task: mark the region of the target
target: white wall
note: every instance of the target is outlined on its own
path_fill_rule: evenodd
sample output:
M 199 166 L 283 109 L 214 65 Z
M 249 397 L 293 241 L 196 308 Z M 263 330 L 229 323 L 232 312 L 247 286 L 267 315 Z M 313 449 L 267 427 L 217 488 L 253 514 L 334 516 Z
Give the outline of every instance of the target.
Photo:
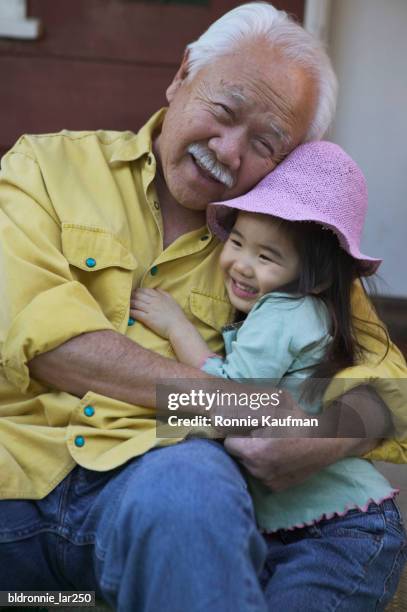
M 367 179 L 369 191 L 369 210 L 362 247 L 367 254 L 383 258 L 384 262 L 379 271 L 385 282 L 379 282 L 379 293 L 407 297 L 407 0 L 332 0 L 330 32 L 330 54 L 339 79 L 340 89 L 336 120 L 329 138 L 344 147 L 360 165 Z

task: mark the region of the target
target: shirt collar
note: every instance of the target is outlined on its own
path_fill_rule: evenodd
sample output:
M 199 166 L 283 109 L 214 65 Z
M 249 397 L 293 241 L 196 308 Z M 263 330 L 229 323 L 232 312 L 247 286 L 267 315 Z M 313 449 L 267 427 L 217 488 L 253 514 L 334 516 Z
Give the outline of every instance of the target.
M 120 139 L 116 148 L 110 158 L 110 163 L 117 162 L 124 162 L 135 161 L 143 156 L 152 152 L 153 134 L 161 125 L 163 121 L 166 111 L 165 107 L 153 115 L 139 131 L 137 134 L 129 132 L 125 133 L 131 135 L 124 140 Z

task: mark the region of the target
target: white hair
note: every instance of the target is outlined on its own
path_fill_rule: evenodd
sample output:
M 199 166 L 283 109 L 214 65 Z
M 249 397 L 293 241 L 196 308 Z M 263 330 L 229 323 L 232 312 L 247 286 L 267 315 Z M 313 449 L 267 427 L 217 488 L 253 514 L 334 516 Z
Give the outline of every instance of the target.
M 190 79 L 200 70 L 220 56 L 229 54 L 244 41 L 263 37 L 273 47 L 277 47 L 289 59 L 308 70 L 315 79 L 318 87 L 318 100 L 315 113 L 303 142 L 321 139 L 331 123 L 335 112 L 337 92 L 337 80 L 329 58 L 322 43 L 311 35 L 283 11 L 278 10 L 267 2 L 254 2 L 239 6 L 227 13 L 215 22 L 194 42 L 188 45 L 189 53 L 188 63 Z

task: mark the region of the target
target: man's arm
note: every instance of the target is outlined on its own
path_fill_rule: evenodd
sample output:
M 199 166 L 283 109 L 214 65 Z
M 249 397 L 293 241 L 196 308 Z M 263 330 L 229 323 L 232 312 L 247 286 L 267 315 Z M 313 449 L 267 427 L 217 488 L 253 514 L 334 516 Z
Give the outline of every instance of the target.
M 59 388 L 81 396 L 90 388 L 102 394 L 126 401 L 153 407 L 155 403 L 155 383 L 163 378 L 176 379 L 191 379 L 206 378 L 202 372 L 158 356 L 140 347 L 128 339 L 112 332 L 99 332 L 75 338 L 50 353 L 39 356 L 29 364 L 33 376 Z M 359 456 L 375 448 L 390 429 L 389 414 L 384 404 L 374 392 L 363 392 L 358 388 L 346 394 L 343 405 L 351 408 L 352 415 L 356 417 L 354 429 L 349 423 L 349 415 L 344 418 L 343 435 L 359 431 L 360 424 L 365 427 L 359 438 L 341 438 L 341 431 L 337 431 L 338 438 L 296 438 L 295 445 L 291 439 L 229 438 L 226 443 L 228 450 L 239 458 L 252 473 L 274 488 L 284 488 L 296 482 L 300 482 L 312 473 L 346 456 Z M 226 390 L 233 391 L 242 391 L 242 385 L 226 381 L 219 382 Z M 328 407 L 330 415 L 335 410 L 341 410 L 341 404 Z M 179 390 L 188 392 L 190 387 L 183 389 L 181 380 Z
M 3 159 L 0 180 L 0 279 L 2 294 L 0 308 L 1 355 L 0 359 L 4 374 L 11 384 L 23 392 L 28 390 L 31 382 L 27 362 L 37 355 L 47 352 L 82 333 L 100 330 L 114 330 L 113 324 L 108 320 L 99 304 L 82 283 L 78 282 L 72 274 L 69 264 L 62 252 L 61 235 L 61 221 L 51 201 L 42 173 L 31 146 L 24 137 Z
M 201 379 L 203 387 L 206 381 L 217 381 L 220 389 L 229 392 L 252 392 L 258 394 L 262 387 L 257 384 L 243 384 L 207 376 L 205 372 L 158 355 L 140 346 L 125 336 L 111 330 L 103 330 L 84 334 L 71 339 L 58 347 L 35 357 L 28 364 L 30 373 L 34 378 L 48 386 L 82 397 L 90 390 L 125 402 L 154 408 L 156 404 L 156 385 L 162 380 L 173 380 L 179 391 L 188 393 L 191 389 L 190 381 Z M 326 431 L 337 433 L 338 437 L 352 431 L 360 431 L 364 437 L 337 440 L 330 438 L 328 443 L 339 442 L 334 446 L 345 453 L 357 447 L 366 452 L 377 444 L 377 438 L 384 437 L 391 428 L 391 421 L 386 407 L 374 391 L 358 387 L 345 395 L 330 408 L 326 415 L 330 417 Z M 287 393 L 273 416 L 281 416 L 283 410 L 294 416 L 306 416 Z M 187 406 L 184 411 L 201 413 Z M 321 438 L 308 438 L 310 443 Z M 258 454 L 250 442 L 253 451 L 259 460 Z M 265 414 L 269 415 L 271 410 L 268 406 Z M 270 393 L 270 386 L 265 386 L 265 390 Z M 262 414 L 257 410 L 256 415 Z
M 76 337 L 57 348 L 34 358 L 29 364 L 31 374 L 36 378 L 52 386 L 79 396 L 84 395 L 90 388 L 98 393 L 124 401 L 154 407 L 156 399 L 156 382 L 163 378 L 180 379 L 179 391 L 190 392 L 190 385 L 183 385 L 182 379 L 208 379 L 207 375 L 200 371 L 159 356 L 139 346 L 127 338 L 111 331 L 100 331 Z M 280 490 L 303 481 L 311 474 L 345 457 L 362 455 L 374 448 L 389 429 L 389 415 L 385 406 L 374 392 L 365 392 L 362 402 L 360 388 L 347 393 L 345 405 L 349 406 L 357 422 L 367 420 L 369 438 L 295 438 L 295 444 L 292 438 L 226 438 L 225 446 L 251 473 L 273 489 Z M 218 380 L 227 391 L 242 391 L 243 387 L 258 391 L 260 387 Z M 205 414 L 204 410 L 195 407 L 195 413 Z M 331 410 L 342 410 L 338 402 Z M 294 407 L 287 402 L 287 407 L 293 411 Z
M 379 445 L 366 455 L 366 459 L 402 463 L 407 463 L 407 367 L 405 359 L 401 353 L 388 337 L 383 324 L 379 319 L 370 301 L 359 283 L 354 283 L 352 295 L 352 311 L 356 319 L 356 333 L 358 342 L 364 347 L 365 351 L 359 365 L 348 370 L 341 377 L 344 383 L 348 382 L 351 388 L 354 384 L 354 380 L 364 381 L 373 387 L 390 412 L 391 417 L 394 428 L 394 435 L 390 437 L 384 437 Z
M 297 438 L 294 445 L 292 440 L 274 438 L 270 439 L 246 437 L 248 438 L 228 437 L 224 444 L 228 452 L 232 455 L 254 476 L 260 480 L 273 491 L 281 491 L 304 481 L 310 476 L 327 466 L 347 457 L 358 457 L 363 455 L 379 444 L 379 439 L 367 439 L 349 438 L 345 439 L 323 438 Z
M 137 404 L 149 407 L 155 407 L 156 399 L 156 384 L 161 379 L 190 379 L 209 378 L 206 374 L 196 369 L 158 355 L 142 347 L 128 338 L 114 331 L 103 330 L 97 332 L 87 333 L 73 338 L 56 348 L 33 358 L 28 364 L 31 376 L 37 380 L 59 390 L 81 397 L 91 390 L 97 393 L 132 404 Z
M 355 430 L 367 437 L 341 438 L 341 423 L 339 423 L 337 438 L 296 438 L 293 445 L 293 439 L 255 437 L 262 433 L 254 431 L 251 436 L 246 438 L 228 437 L 225 441 L 225 448 L 242 463 L 249 472 L 273 490 L 280 491 L 302 482 L 309 476 L 327 466 L 346 457 L 360 457 L 372 450 L 380 443 L 380 439 L 391 433 L 392 427 L 389 411 L 376 393 L 367 387 L 359 387 L 344 395 L 331 409 L 339 411 L 345 422 L 342 426 L 348 432 L 354 420 Z

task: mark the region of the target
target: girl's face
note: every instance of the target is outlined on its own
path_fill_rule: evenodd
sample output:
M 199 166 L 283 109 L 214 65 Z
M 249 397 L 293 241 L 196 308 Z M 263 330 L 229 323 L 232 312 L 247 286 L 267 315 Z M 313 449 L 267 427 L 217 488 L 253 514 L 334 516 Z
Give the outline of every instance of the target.
M 225 276 L 225 283 L 232 305 L 241 312 L 248 313 L 259 298 L 268 293 L 279 289 L 297 279 L 300 271 L 300 264 L 299 257 L 291 241 L 281 227 L 278 219 L 263 214 L 239 212 L 237 219 L 220 256 L 220 264 Z

